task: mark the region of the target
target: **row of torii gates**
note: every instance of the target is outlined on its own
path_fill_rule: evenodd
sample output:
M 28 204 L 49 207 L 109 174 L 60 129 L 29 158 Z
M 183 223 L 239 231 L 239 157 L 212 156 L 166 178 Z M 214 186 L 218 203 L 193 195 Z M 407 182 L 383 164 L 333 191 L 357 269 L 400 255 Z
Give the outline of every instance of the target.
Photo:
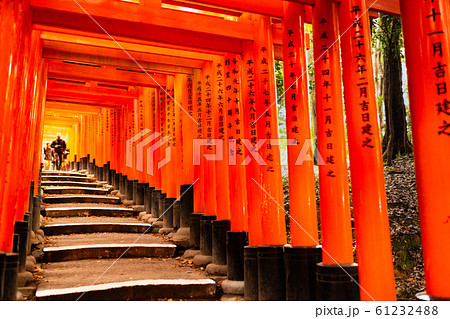
M 248 248 L 237 247 L 241 254 L 258 256 L 253 273 L 245 268 L 246 280 L 263 286 L 264 299 L 276 299 L 285 292 L 284 255 L 288 278 L 305 296 L 314 285 L 315 272 L 336 284 L 321 289 L 341 289 L 339 299 L 354 299 L 358 289 L 345 272 L 359 279 L 361 300 L 396 300 L 379 127 L 373 77 L 369 18 L 383 12 L 402 16 L 405 46 L 427 292 L 433 299 L 450 298 L 450 237 L 448 180 L 450 176 L 450 75 L 448 71 L 450 60 L 450 2 L 446 0 L 291 0 L 220 1 L 216 0 L 128 0 L 1 0 L 0 27 L 0 200 L 1 206 L 0 251 L 12 252 L 14 221 L 21 220 L 28 209 L 30 181 L 38 182 L 43 141 L 62 131 L 71 151 L 69 161 L 79 161 L 88 156 L 99 166 L 150 185 L 170 197 L 180 197 L 180 187 L 194 184 L 194 212 L 230 221 L 234 237 L 248 236 Z M 290 222 L 291 245 L 287 246 L 278 136 L 274 59 L 283 60 L 289 166 Z M 323 162 L 319 165 L 321 238 L 319 243 L 310 130 L 306 54 L 309 41 L 304 29 L 304 23 L 313 23 L 318 147 Z M 353 209 L 358 264 L 354 264 L 349 189 L 347 175 L 346 146 L 349 150 Z M 169 148 L 171 159 L 166 165 L 158 164 L 167 157 Z M 223 148 L 223 158 L 211 159 Z M 229 260 L 228 264 L 243 267 L 240 262 Z M 345 138 L 344 108 L 348 143 Z

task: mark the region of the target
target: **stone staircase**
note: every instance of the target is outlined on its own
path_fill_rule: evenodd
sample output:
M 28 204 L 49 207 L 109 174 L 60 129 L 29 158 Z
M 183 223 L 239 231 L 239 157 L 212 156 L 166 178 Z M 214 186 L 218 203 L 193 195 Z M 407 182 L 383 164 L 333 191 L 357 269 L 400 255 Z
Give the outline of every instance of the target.
M 164 236 L 152 233 L 150 224 L 141 222 L 134 216 L 133 209 L 123 206 L 120 197 L 110 195 L 111 187 L 103 182 L 96 181 L 93 177 L 79 172 L 50 172 L 43 172 L 42 185 L 44 195 L 43 204 L 46 216 L 44 229 L 45 236 L 42 278 L 36 292 L 36 300 L 162 300 L 166 299 L 185 300 L 216 300 L 216 282 L 208 277 L 204 271 L 192 266 L 192 261 L 181 260 L 179 248 Z

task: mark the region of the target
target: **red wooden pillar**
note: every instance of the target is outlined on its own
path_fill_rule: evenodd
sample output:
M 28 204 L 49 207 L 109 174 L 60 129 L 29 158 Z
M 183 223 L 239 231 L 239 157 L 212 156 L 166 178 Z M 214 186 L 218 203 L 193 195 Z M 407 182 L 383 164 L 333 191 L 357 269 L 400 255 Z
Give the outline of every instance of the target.
M 124 163 L 124 113 L 126 108 L 127 107 L 122 105 L 117 108 L 117 121 L 118 119 L 117 126 L 118 124 L 117 131 L 117 149 L 116 147 L 117 155 L 117 168 L 119 172 L 123 175 L 127 174 Z
M 27 51 L 30 45 L 31 21 L 31 15 L 28 2 L 18 1 L 10 1 L 0 3 L 0 88 L 0 150 L 2 155 L 0 163 L 0 251 L 10 252 L 12 248 L 14 221 L 23 217 L 23 213 L 17 205 L 17 193 L 20 183 L 19 178 L 22 174 L 19 169 L 24 150 L 17 146 L 25 140 L 25 125 L 29 124 L 25 119 L 30 110 L 26 102 L 27 84 L 24 80 L 28 77 L 29 68 Z
M 216 145 L 216 154 L 220 153 L 223 155 L 215 161 L 215 182 L 217 206 L 217 220 L 230 220 L 230 198 L 229 185 L 228 162 L 228 144 L 227 129 L 226 102 L 224 76 L 224 61 L 223 57 L 218 57 L 213 61 L 214 65 L 214 79 L 212 97 L 212 109 L 215 138 L 222 141 L 223 145 Z
M 258 86 L 255 75 L 255 57 L 253 43 L 245 41 L 243 44 L 243 50 L 241 63 L 243 71 L 242 76 L 242 92 L 243 110 L 244 132 L 244 141 L 246 160 L 247 199 L 248 221 L 248 240 L 250 246 L 255 247 L 263 244 L 263 236 L 261 226 L 262 213 L 260 208 L 262 191 L 261 187 L 253 180 L 259 180 L 259 165 L 256 159 L 260 156 L 258 152 L 259 147 L 258 130 L 255 122 L 257 117 L 256 108 L 256 94 Z
M 205 209 L 204 184 L 203 167 L 201 164 L 203 160 L 203 149 L 196 149 L 193 155 L 192 160 L 194 160 L 194 181 L 197 181 L 194 185 L 194 213 L 203 213 Z M 194 70 L 193 78 L 194 92 L 194 117 L 198 124 L 194 124 L 194 129 L 196 129 L 196 134 L 194 135 L 197 140 L 203 139 L 203 129 L 205 124 L 203 116 L 202 83 L 202 75 L 200 70 Z
M 158 134 L 159 132 L 157 111 L 158 107 L 158 98 L 156 89 L 151 89 L 149 92 L 150 96 L 149 96 L 151 103 L 150 110 L 145 109 L 145 119 L 146 117 L 145 128 L 151 129 L 151 134 Z M 154 156 L 151 159 L 147 157 L 147 153 L 145 152 L 146 163 L 149 163 L 150 159 L 152 162 L 152 168 L 153 166 L 152 174 L 149 174 L 147 167 L 146 170 L 146 179 L 150 186 L 156 186 L 158 184 L 157 180 L 158 176 L 157 165 L 155 170 L 155 160 L 156 154 L 154 153 L 150 156 Z
M 314 172 L 314 163 L 311 143 L 309 106 L 305 40 L 304 29 L 305 11 L 302 5 L 288 2 L 284 2 L 284 8 L 285 16 L 283 20 L 283 54 L 286 118 L 287 140 L 294 140 L 294 143 L 288 143 L 289 196 L 290 208 L 290 221 L 291 242 L 292 246 L 318 246 L 318 232 L 316 206 Z
M 286 121 L 289 181 L 290 223 L 291 245 L 285 248 L 286 283 L 286 300 L 316 300 L 316 264 L 321 261 L 321 248 L 319 244 L 316 205 L 314 171 L 314 165 L 310 129 L 310 116 L 309 111 L 305 37 L 304 25 L 305 19 L 305 6 L 285 1 L 284 6 L 284 16 L 282 25 L 283 39 L 283 59 L 285 94 Z
M 387 208 L 381 145 L 374 86 L 371 53 L 369 16 L 366 12 L 366 2 L 361 0 L 343 0 L 339 9 L 343 71 L 347 125 L 351 171 L 352 193 L 353 210 L 355 222 L 357 249 L 362 300 L 396 300 L 393 266 Z
M 162 178 L 167 179 L 165 192 L 167 195 L 167 197 L 177 197 L 177 191 L 176 182 L 177 176 L 176 167 L 177 163 L 176 159 L 177 153 L 177 146 L 175 126 L 175 111 L 176 113 L 174 100 L 175 96 L 174 91 L 174 76 L 167 76 L 167 92 L 171 95 L 166 97 L 166 110 L 165 135 L 171 138 L 170 139 L 166 146 L 170 149 L 171 157 L 171 161 L 163 167 L 163 173 L 165 173 Z
M 119 172 L 117 164 L 117 141 L 118 131 L 117 118 L 118 108 L 116 107 L 111 110 L 111 150 L 112 154 L 111 159 L 111 165 L 112 169 L 116 170 L 116 173 L 120 173 Z M 81 130 L 80 132 L 80 136 L 82 136 Z M 82 157 L 81 155 L 80 153 L 80 157 Z
M 279 146 L 271 142 L 271 139 L 278 139 L 278 133 L 274 60 L 272 33 L 269 17 L 259 17 L 255 23 L 256 32 L 254 45 L 255 53 L 255 66 L 256 80 L 259 84 L 256 96 L 256 113 L 257 117 L 256 122 L 258 129 L 257 133 L 260 140 L 265 139 L 264 144 L 260 150 L 260 153 L 266 165 L 260 165 L 260 179 L 252 182 L 258 184 L 262 189 L 261 205 L 262 219 L 263 243 L 267 245 L 284 245 L 286 241 L 285 217 L 281 173 L 280 157 Z
M 269 17 L 257 17 L 255 22 L 255 38 L 254 42 L 255 62 L 255 79 L 258 84 L 256 92 L 256 117 L 257 135 L 262 145 L 259 151 L 264 163 L 259 164 L 260 173 L 258 179 L 253 179 L 248 182 L 257 184 L 261 189 L 261 201 L 260 206 L 262 218 L 261 223 L 263 239 L 263 245 L 257 248 L 257 270 L 258 300 L 286 300 L 286 277 L 284 265 L 284 246 L 286 242 L 286 234 L 284 204 L 278 135 L 277 113 L 272 29 Z M 249 285 L 244 285 L 244 293 L 249 290 Z M 245 273 L 253 272 L 255 269 L 246 269 Z M 249 252 L 247 248 L 247 258 Z
M 450 299 L 449 275 L 450 261 L 450 227 L 448 209 L 450 205 L 450 198 L 448 194 L 448 178 L 450 174 L 449 162 L 450 156 L 450 20 L 450 5 L 448 1 L 437 0 L 433 1 L 400 1 L 405 45 L 406 62 L 408 70 L 408 79 L 416 172 L 418 201 L 419 205 L 426 284 L 426 291 L 433 300 Z
M 106 155 L 105 153 L 106 159 L 106 163 L 110 162 L 109 163 L 110 167 L 112 167 L 112 158 L 113 160 L 112 147 L 113 131 L 112 122 L 112 118 L 111 113 L 112 115 L 112 110 L 110 109 L 106 109 L 105 112 L 105 116 L 106 128 L 105 126 L 106 132 L 106 138 L 105 143 Z
M 141 155 L 138 154 L 138 144 L 143 141 L 144 135 L 144 129 L 146 128 L 146 124 L 150 121 L 145 117 L 149 116 L 148 111 L 149 109 L 151 112 L 151 106 L 148 102 L 144 104 L 144 99 L 148 100 L 148 96 L 143 96 L 142 91 L 137 102 L 136 127 L 135 134 L 141 133 L 140 134 L 141 137 L 135 147 L 136 160 L 140 160 L 138 156 L 143 156 L 142 157 L 142 166 L 137 166 L 136 164 L 136 169 L 138 177 L 139 183 L 143 183 L 147 181 L 147 177 L 145 171 L 147 161 L 146 154 L 144 151 Z M 147 107 L 147 112 L 145 111 Z
M 131 144 L 131 148 L 132 149 L 128 150 L 128 141 L 133 140 L 134 136 L 138 133 L 137 130 L 137 121 L 136 117 L 137 113 L 138 103 L 136 99 L 132 99 L 128 105 L 126 116 L 127 124 L 125 144 L 125 152 L 131 151 L 131 154 L 124 153 L 128 156 L 131 156 L 132 160 L 132 165 L 127 167 L 129 178 L 132 180 L 138 180 L 139 175 L 136 169 L 136 151 L 135 153 L 136 142 Z M 125 157 L 124 165 L 127 165 Z M 142 165 L 143 159 L 139 159 Z
M 33 162 L 36 149 L 40 152 L 41 146 L 35 145 L 34 135 L 37 128 L 41 126 L 40 107 L 38 102 L 39 96 L 39 89 L 42 84 L 37 81 L 45 79 L 40 78 L 41 62 L 41 47 L 40 32 L 34 30 L 31 35 L 30 43 L 28 47 L 29 51 L 29 60 L 27 74 L 24 84 L 24 89 L 26 90 L 25 103 L 27 107 L 24 119 L 24 140 L 29 141 L 28 146 L 28 151 L 22 154 L 19 169 L 22 176 L 22 180 L 19 184 L 18 195 L 18 205 L 17 210 L 24 213 L 28 211 L 29 203 L 29 187 L 30 183 L 33 178 Z M 20 220 L 24 217 L 20 215 Z
M 342 93 L 338 20 L 338 8 L 336 3 L 329 3 L 319 0 L 313 11 L 314 44 L 315 63 L 316 96 L 318 147 L 324 161 L 323 165 L 319 166 L 320 183 L 322 244 L 324 249 L 323 262 L 327 264 L 353 264 L 353 255 L 351 221 L 349 197 L 348 174 L 346 156 L 345 135 L 343 113 Z
M 321 226 L 323 251 L 322 256 L 323 263 L 318 265 L 317 273 L 324 279 L 318 282 L 318 291 L 317 295 L 319 300 L 359 300 L 359 288 L 356 283 L 358 272 L 357 264 L 353 263 L 353 250 L 347 164 L 343 112 L 339 36 L 338 4 L 320 0 L 316 4 L 313 10 L 314 48 L 315 70 L 318 149 L 324 162 L 319 168 Z M 343 288 L 338 294 L 329 292 L 331 284 Z
M 180 197 L 181 185 L 189 184 L 193 184 L 193 174 L 192 149 L 193 124 L 195 123 L 193 118 L 192 93 L 192 78 L 185 75 L 178 74 L 175 76 L 176 88 L 177 91 L 175 93 L 177 102 L 175 106 L 176 110 L 176 120 L 175 124 L 177 145 L 177 167 L 179 174 L 177 174 L 177 198 Z
M 180 123 L 182 131 L 182 137 L 181 141 L 182 147 L 182 162 L 183 168 L 182 168 L 184 175 L 183 184 L 191 184 L 195 181 L 194 177 L 193 156 L 193 140 L 196 133 L 196 124 L 194 108 L 194 79 L 192 75 L 186 77 L 184 94 L 183 99 L 183 106 L 184 110 L 180 110 L 180 115 L 181 119 Z
M 166 135 L 165 123 L 166 121 L 166 111 L 165 113 L 166 105 L 166 98 L 169 98 L 163 90 L 159 89 L 158 88 L 159 104 L 159 113 L 158 122 L 159 134 L 160 132 L 163 139 Z M 166 189 L 166 183 L 164 167 L 160 168 L 158 166 L 159 160 L 165 157 L 165 150 L 168 144 L 166 144 L 159 148 L 159 150 L 156 154 L 154 161 L 155 164 L 154 169 L 157 168 L 158 173 L 157 177 L 157 181 L 160 187 L 156 189 L 161 189 L 163 194 Z
M 226 107 L 225 111 L 227 120 L 228 152 L 225 156 L 227 157 L 229 166 L 230 218 L 231 216 L 231 231 L 236 232 L 246 231 L 248 227 L 247 204 L 247 188 L 245 168 L 242 164 L 245 160 L 245 152 L 243 139 L 244 133 L 244 128 L 241 89 L 241 76 L 242 58 L 238 55 L 228 53 L 225 57 L 225 64 L 224 73 L 225 81 L 224 85 L 225 89 L 225 103 Z
M 44 126 L 44 117 L 46 96 L 47 72 L 47 61 L 41 60 L 38 78 L 37 80 L 38 86 L 38 93 L 36 97 L 37 111 L 37 116 L 36 120 L 39 124 L 36 126 L 36 130 L 33 137 L 35 141 L 35 150 L 33 160 L 33 180 L 37 183 L 39 176 L 40 167 L 41 165 L 43 132 Z M 35 193 L 36 195 L 39 189 L 35 187 Z
M 207 156 L 212 156 L 215 152 L 215 147 L 212 140 L 215 138 L 213 119 L 213 104 L 212 100 L 213 94 L 214 71 L 212 62 L 205 62 L 202 71 L 202 89 L 203 109 L 203 139 L 206 139 L 206 147 L 204 145 L 201 160 L 201 166 L 203 167 L 204 185 L 204 196 L 205 206 L 204 213 L 207 215 L 216 215 L 217 210 L 216 201 L 216 173 L 214 161 L 204 158 Z

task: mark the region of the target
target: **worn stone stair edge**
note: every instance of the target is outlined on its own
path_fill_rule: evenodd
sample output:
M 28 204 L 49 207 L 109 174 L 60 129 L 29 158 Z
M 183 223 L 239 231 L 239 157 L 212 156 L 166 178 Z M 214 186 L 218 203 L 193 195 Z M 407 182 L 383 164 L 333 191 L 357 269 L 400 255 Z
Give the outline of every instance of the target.
M 79 175 L 86 176 L 85 174 L 78 172 L 60 171 L 53 171 L 43 170 L 42 173 L 42 175 L 46 175 L 59 176 L 57 175 L 64 176 L 71 176 L 69 175 L 77 176 Z
M 121 198 L 117 197 L 108 196 L 98 195 L 92 195 L 74 194 L 67 194 L 69 195 L 57 196 L 46 196 L 45 199 L 49 199 L 60 198 L 58 199 L 65 198 L 79 198 L 77 197 L 86 198 L 105 199 L 115 199 L 119 200 Z
M 91 225 L 95 226 L 100 225 L 112 225 L 123 226 L 121 225 L 128 226 L 143 226 L 148 227 L 152 226 L 147 223 L 125 223 L 105 222 L 100 222 L 96 223 L 94 222 L 90 222 L 88 223 L 75 223 L 55 224 L 50 224 L 43 227 L 45 228 L 60 227 L 79 226 L 87 226 Z
M 177 286 L 199 286 L 197 287 L 208 286 L 213 288 L 209 294 L 211 298 L 215 293 L 215 289 L 216 283 L 210 279 L 194 279 L 190 280 L 184 279 L 156 279 L 152 280 L 141 280 L 121 282 L 110 283 L 70 288 L 39 290 L 36 291 L 36 299 L 43 299 L 60 296 L 60 297 L 92 292 L 104 292 L 110 290 L 123 288 L 146 287 L 153 286 L 157 287 L 170 286 L 176 287 Z
M 173 244 L 91 244 L 89 245 L 80 245 L 66 246 L 50 247 L 46 247 L 42 250 L 45 252 L 49 252 L 69 250 L 83 249 L 90 248 L 146 248 L 176 248 L 177 246 Z
M 50 187 L 45 187 L 45 190 L 80 190 L 87 191 L 85 190 L 102 191 L 107 192 L 107 190 L 106 189 L 90 187 L 85 187 L 67 186 L 48 186 Z
M 72 207 L 53 207 L 45 208 L 45 211 L 49 212 L 56 211 L 63 211 L 80 210 L 84 210 L 88 209 L 93 210 L 97 209 L 98 210 L 110 210 L 115 211 L 113 210 L 124 211 L 128 211 L 132 213 L 133 209 L 124 207 L 114 207 L 104 206 L 106 207 L 98 206 L 74 206 Z
M 48 225 L 43 228 L 44 231 L 47 236 L 64 235 L 72 234 L 105 233 L 143 233 L 151 231 L 152 226 L 148 224 L 138 223 L 116 223 L 101 222 L 97 223 L 76 223 L 54 224 Z
M 88 188 L 98 188 L 102 185 L 100 183 L 90 182 L 67 181 L 66 181 L 42 181 L 41 186 L 43 189 L 59 187 L 69 187 Z

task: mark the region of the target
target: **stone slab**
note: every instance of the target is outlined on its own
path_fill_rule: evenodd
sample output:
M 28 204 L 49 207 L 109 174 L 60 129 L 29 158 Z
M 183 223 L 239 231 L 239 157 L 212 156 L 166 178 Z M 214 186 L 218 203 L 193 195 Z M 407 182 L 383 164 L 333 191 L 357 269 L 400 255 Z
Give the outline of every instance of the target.
M 120 207 L 112 207 L 104 206 L 106 207 L 98 206 L 89 206 L 85 206 L 61 207 L 51 207 L 45 209 L 46 217 L 58 217 L 81 216 L 85 216 L 86 214 L 100 216 L 130 216 L 133 214 L 133 210 L 128 208 Z
M 44 199 L 44 203 L 50 203 L 48 204 L 57 203 L 95 203 L 116 204 L 120 204 L 120 198 L 116 197 L 109 196 L 93 195 L 65 195 L 61 196 L 46 196 Z
M 91 180 L 89 177 L 85 176 L 62 176 L 52 175 L 42 176 L 42 181 L 62 181 L 81 182 L 90 182 Z
M 43 181 L 41 185 L 44 188 L 51 186 L 62 186 L 81 187 L 99 187 L 102 185 L 98 183 L 88 182 L 66 181 L 58 181 L 54 180 L 56 181 Z
M 153 257 L 166 258 L 173 257 L 176 251 L 176 245 L 166 244 L 98 244 L 94 245 L 83 245 L 71 246 L 49 247 L 44 248 L 44 262 L 53 262 L 84 259 L 107 258 L 130 258 Z
M 105 189 L 101 188 L 85 187 L 78 187 L 66 186 L 64 187 L 48 187 L 44 188 L 44 193 L 47 194 L 51 195 L 68 194 L 75 194 L 79 195 L 83 194 L 94 195 L 107 195 L 109 191 Z
M 43 229 L 47 236 L 74 234 L 99 233 L 111 232 L 120 233 L 143 233 L 149 230 L 150 226 L 145 223 L 104 223 L 98 222 L 96 223 L 84 223 L 56 224 L 46 225 Z
M 52 171 L 44 170 L 43 169 L 42 174 L 43 177 L 48 176 L 85 176 L 85 175 L 79 172 L 63 171 Z
M 36 296 L 36 300 L 61 300 L 70 301 L 79 299 L 84 301 L 89 300 L 103 300 L 112 301 L 135 300 L 181 299 L 198 300 L 215 299 L 216 295 L 216 285 L 214 281 L 209 279 L 201 279 L 193 280 L 177 279 L 173 280 L 163 279 L 157 280 L 145 280 L 121 282 L 102 284 L 72 288 L 45 290 L 38 289 Z

